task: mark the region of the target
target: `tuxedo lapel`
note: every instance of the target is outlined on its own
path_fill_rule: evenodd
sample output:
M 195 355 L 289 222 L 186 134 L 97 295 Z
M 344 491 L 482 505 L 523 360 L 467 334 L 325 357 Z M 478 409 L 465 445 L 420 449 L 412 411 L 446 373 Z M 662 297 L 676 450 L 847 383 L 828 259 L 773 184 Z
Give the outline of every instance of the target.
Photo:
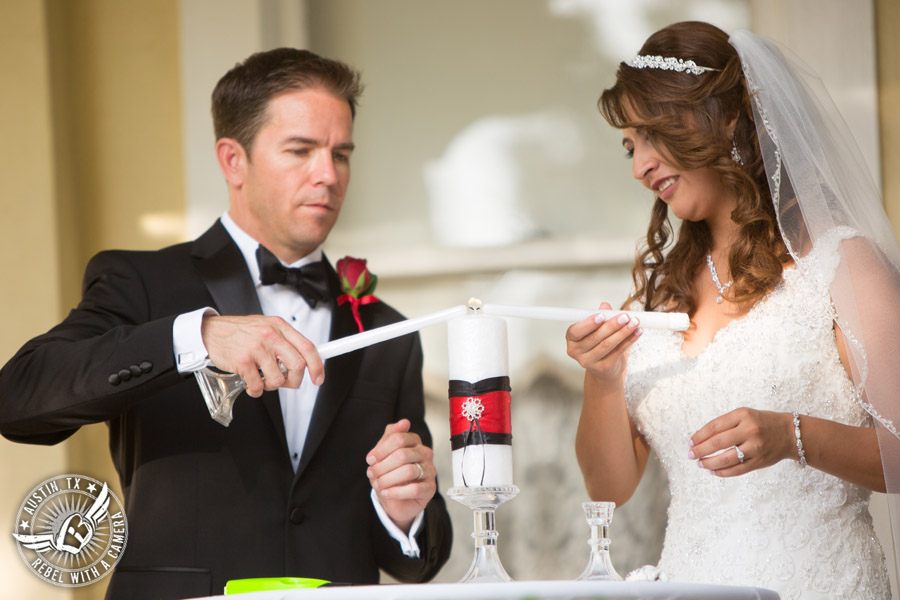
M 258 296 L 242 253 L 219 220 L 195 242 L 192 254 L 196 268 L 215 303 L 216 308 L 221 315 L 243 315 L 262 314 Z M 285 456 L 289 455 L 279 397 L 277 391 L 264 392 L 260 399 L 248 398 L 244 401 L 262 402 L 274 426 L 283 447 Z
M 197 271 L 210 293 L 220 314 L 225 315 L 237 315 L 262 314 L 257 293 L 242 253 L 219 220 L 196 241 L 192 253 Z
M 364 350 L 359 350 L 327 359 L 325 365 L 325 382 L 319 390 L 302 454 L 297 470 L 297 477 L 301 475 L 324 438 L 330 426 L 356 379 Z M 329 340 L 334 340 L 360 332 L 351 311 L 350 304 L 346 303 L 340 306 L 333 300 L 332 322 Z M 330 282 L 335 299 L 340 286 L 338 276 L 329 262 Z

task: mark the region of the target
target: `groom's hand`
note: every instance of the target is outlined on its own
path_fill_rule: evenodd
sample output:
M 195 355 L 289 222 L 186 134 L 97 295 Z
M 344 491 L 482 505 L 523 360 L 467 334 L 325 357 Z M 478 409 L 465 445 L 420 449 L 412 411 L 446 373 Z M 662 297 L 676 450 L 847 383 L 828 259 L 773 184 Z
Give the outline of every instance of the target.
M 369 453 L 366 458 L 369 467 L 367 473 L 370 482 L 387 514 L 400 529 L 407 533 L 414 520 L 435 494 L 436 484 L 432 449 L 424 445 L 417 434 L 409 432 L 410 422 L 405 418 L 396 423 L 388 425 L 382 438 Z
M 318 386 L 324 381 L 324 366 L 314 345 L 281 318 L 261 315 L 239 316 L 217 316 L 209 315 L 203 317 L 201 332 L 210 360 L 218 369 L 239 374 L 244 380 L 247 393 L 253 397 L 258 397 L 266 390 L 273 390 L 281 387 L 298 388 L 302 382 L 305 368 L 309 370 L 311 380 Z M 279 363 L 285 367 L 284 373 L 279 367 Z

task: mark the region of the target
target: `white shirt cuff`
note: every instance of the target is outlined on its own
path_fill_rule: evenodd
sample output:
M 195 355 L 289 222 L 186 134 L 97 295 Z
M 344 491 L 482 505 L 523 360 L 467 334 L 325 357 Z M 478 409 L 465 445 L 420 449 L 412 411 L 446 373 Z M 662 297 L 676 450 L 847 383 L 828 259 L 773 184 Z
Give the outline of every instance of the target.
M 202 339 L 202 320 L 204 316 L 209 315 L 218 316 L 218 312 L 211 308 L 207 307 L 179 315 L 175 320 L 173 326 L 173 345 L 177 369 L 179 373 L 191 373 L 211 365 L 208 354 Z
M 388 533 L 400 544 L 402 552 L 408 557 L 415 558 L 420 558 L 420 550 L 416 541 L 415 537 L 419 531 L 424 517 L 424 510 L 417 515 L 412 524 L 408 535 L 403 533 L 401 529 L 392 521 L 381 504 L 375 490 L 371 490 L 371 497 L 375 510 Z

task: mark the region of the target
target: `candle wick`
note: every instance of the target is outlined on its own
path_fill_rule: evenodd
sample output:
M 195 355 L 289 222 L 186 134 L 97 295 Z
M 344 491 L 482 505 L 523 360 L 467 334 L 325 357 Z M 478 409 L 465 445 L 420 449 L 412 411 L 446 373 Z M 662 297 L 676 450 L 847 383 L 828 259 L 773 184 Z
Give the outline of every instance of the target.
M 483 302 L 479 298 L 471 297 L 467 302 L 466 306 L 468 314 L 478 314 L 482 312 L 483 306 Z

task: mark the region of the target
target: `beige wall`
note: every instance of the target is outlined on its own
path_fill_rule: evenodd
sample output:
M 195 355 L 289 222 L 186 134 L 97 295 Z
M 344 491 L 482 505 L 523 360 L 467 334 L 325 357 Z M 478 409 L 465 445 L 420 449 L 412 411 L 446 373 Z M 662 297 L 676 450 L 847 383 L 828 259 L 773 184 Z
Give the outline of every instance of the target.
M 895 232 L 900 235 L 900 164 L 900 42 L 896 34 L 900 21 L 900 5 L 894 0 L 875 0 L 875 19 L 878 65 L 879 134 L 881 149 L 881 181 L 886 212 L 893 225 Z M 886 503 L 874 504 L 873 515 L 876 519 L 876 525 L 880 522 L 884 528 L 888 523 Z M 885 547 L 889 562 L 892 558 L 895 564 L 900 564 L 900 540 L 895 539 L 893 548 Z M 896 578 L 896 570 L 890 569 L 895 598 L 900 587 Z M 894 514 L 892 518 L 897 519 L 900 515 Z
M 900 111 L 900 40 L 895 32 L 900 24 L 900 5 L 894 0 L 877 0 L 875 4 L 875 15 L 878 55 L 878 64 L 879 102 L 882 171 L 882 181 L 886 211 L 894 226 L 894 230 L 900 235 Z
M 37 330 L 49 327 L 59 318 L 61 289 L 55 217 L 56 191 L 52 161 L 53 143 L 50 113 L 47 38 L 42 3 L 0 2 L 0 23 L 12 24 L 0 38 L 0 69 L 4 82 L 4 91 L 0 96 L 0 127 L 6 142 L 0 146 L 0 181 L 4 182 L 5 191 L 0 197 L 0 272 L 3 281 L 0 295 L 0 355 L 4 360 L 13 354 L 20 344 Z M 19 504 L 33 485 L 65 469 L 66 457 L 63 447 L 37 448 L 16 445 L 3 440 L 0 444 L 0 472 L 4 489 L 0 496 L 0 570 L 5 575 L 0 591 L 1 598 L 65 598 L 67 594 L 50 589 L 35 578 L 22 563 L 10 536 Z M 23 261 L 23 252 L 29 253 Z
M 0 71 L 4 83 L 0 101 L 0 126 L 5 142 L 0 148 L 0 178 L 6 189 L 0 198 L 0 269 L 3 285 L 0 301 L 0 362 L 5 362 L 24 341 L 56 324 L 79 298 L 81 274 L 88 258 L 98 250 L 111 247 L 156 248 L 184 238 L 177 13 L 175 1 L 123 2 L 116 0 L 52 0 L 23 2 L 3 0 L 0 5 L 4 33 L 0 38 Z M 101 598 L 106 583 L 73 590 L 60 589 L 41 582 L 25 568 L 9 535 L 18 506 L 32 487 L 48 477 L 72 471 L 111 481 L 115 479 L 106 448 L 106 428 L 102 424 L 84 428 L 64 444 L 49 448 L 19 445 L 0 439 L 0 534 L 0 571 L 3 575 L 0 598 Z

